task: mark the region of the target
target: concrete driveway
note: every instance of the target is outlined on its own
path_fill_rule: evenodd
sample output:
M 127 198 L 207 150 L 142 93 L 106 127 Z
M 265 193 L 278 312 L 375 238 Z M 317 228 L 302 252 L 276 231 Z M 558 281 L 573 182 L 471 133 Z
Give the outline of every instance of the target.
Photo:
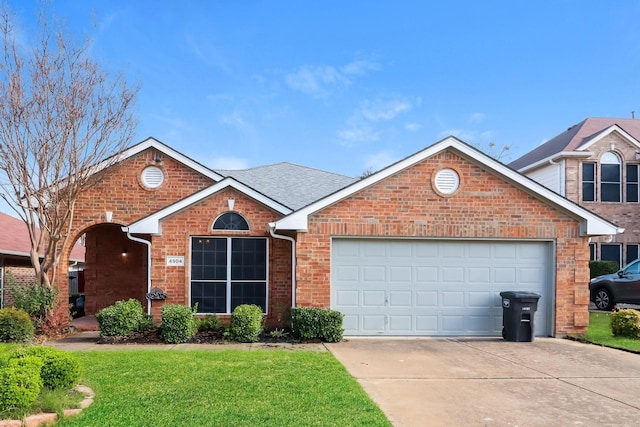
M 461 338 L 457 339 L 353 339 L 326 346 L 359 382 L 395 426 L 634 426 L 640 422 L 640 355 L 561 339 L 538 338 L 532 343 L 515 343 L 493 338 L 483 339 Z

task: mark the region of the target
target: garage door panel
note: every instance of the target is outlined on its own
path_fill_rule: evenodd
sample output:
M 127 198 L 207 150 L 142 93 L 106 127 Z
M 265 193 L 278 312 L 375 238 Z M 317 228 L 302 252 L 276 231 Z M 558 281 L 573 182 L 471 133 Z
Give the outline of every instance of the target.
M 356 307 L 360 306 L 359 300 L 359 296 L 360 292 L 357 290 L 342 290 L 335 293 L 336 297 L 336 308 L 340 309 L 350 307 Z
M 389 294 L 389 307 L 404 307 L 409 308 L 413 306 L 414 296 L 414 292 L 410 291 L 390 291 Z
M 537 335 L 548 335 L 547 312 L 552 306 L 553 284 L 551 243 L 543 242 L 469 241 L 402 240 L 366 239 L 337 239 L 333 241 L 332 260 L 331 306 L 345 314 L 345 335 L 423 335 L 446 336 L 455 335 L 500 336 L 502 328 L 502 302 L 499 293 L 506 290 L 532 291 L 543 295 L 535 317 Z

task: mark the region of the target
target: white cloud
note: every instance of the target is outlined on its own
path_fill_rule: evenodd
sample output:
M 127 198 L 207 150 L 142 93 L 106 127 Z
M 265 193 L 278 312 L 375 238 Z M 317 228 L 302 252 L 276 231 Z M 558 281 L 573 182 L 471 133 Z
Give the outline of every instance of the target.
M 399 98 L 394 99 L 377 99 L 372 101 L 366 100 L 361 103 L 360 114 L 366 119 L 370 121 L 387 120 L 391 120 L 401 113 L 409 111 L 413 106 L 409 101 Z
M 377 171 L 393 163 L 398 160 L 397 156 L 389 151 L 384 150 L 379 152 L 375 153 L 369 155 L 364 158 L 364 162 L 365 170 Z
M 404 127 L 405 127 L 405 130 L 412 132 L 414 132 L 419 131 L 422 127 L 422 125 L 418 123 L 406 123 Z
M 358 60 L 347 64 L 341 67 L 342 72 L 349 75 L 364 75 L 371 71 L 376 71 L 380 69 L 379 64 L 371 61 L 363 60 Z
M 242 158 L 234 157 L 230 156 L 226 157 L 216 157 L 211 161 L 209 163 L 209 167 L 213 169 L 236 170 L 241 169 L 245 169 L 249 168 L 249 164 L 247 160 Z
M 476 112 L 474 113 L 472 113 L 469 119 L 471 123 L 479 123 L 483 122 L 486 116 L 484 113 Z
M 220 121 L 221 123 L 235 127 L 240 130 L 245 129 L 248 125 L 244 119 L 239 112 L 235 111 L 233 113 L 226 115 L 220 116 Z
M 285 81 L 290 88 L 315 97 L 326 97 L 329 93 L 329 88 L 339 85 L 345 86 L 350 84 L 350 80 L 333 66 L 304 66 L 299 68 L 294 72 L 290 73 L 285 76 Z
M 476 132 L 462 129 L 447 129 L 440 132 L 440 137 L 443 138 L 450 136 L 453 136 L 465 142 L 470 143 L 476 138 Z
M 338 133 L 339 138 L 341 139 L 349 145 L 353 143 L 366 142 L 377 141 L 380 137 L 380 132 L 375 130 L 369 126 L 365 124 L 360 126 L 354 124 L 348 128 L 340 131 Z

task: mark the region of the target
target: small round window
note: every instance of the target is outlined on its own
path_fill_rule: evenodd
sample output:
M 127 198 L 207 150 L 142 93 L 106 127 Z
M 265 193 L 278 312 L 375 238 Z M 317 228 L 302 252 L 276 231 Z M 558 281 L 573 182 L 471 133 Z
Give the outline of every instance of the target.
M 161 186 L 164 181 L 164 175 L 163 171 L 159 168 L 155 166 L 149 166 L 144 169 L 142 173 L 141 178 L 143 185 L 148 188 L 157 188 Z
M 458 190 L 460 182 L 459 175 L 455 170 L 451 169 L 444 169 L 437 172 L 435 176 L 434 183 L 436 190 L 441 193 L 445 195 L 450 195 L 454 193 Z

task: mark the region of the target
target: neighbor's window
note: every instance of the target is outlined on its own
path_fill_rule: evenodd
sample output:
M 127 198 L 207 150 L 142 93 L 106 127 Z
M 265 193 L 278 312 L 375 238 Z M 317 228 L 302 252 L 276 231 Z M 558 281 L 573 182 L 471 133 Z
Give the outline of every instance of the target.
M 191 306 L 198 304 L 197 313 L 231 313 L 236 306 L 243 304 L 254 304 L 260 306 L 265 314 L 267 307 L 267 240 L 263 238 L 229 238 L 193 237 L 191 253 Z
M 621 165 L 620 158 L 612 152 L 605 152 L 601 158 L 601 202 L 621 202 L 621 181 L 620 177 L 621 171 Z
M 596 243 L 589 243 L 590 256 L 590 260 L 593 261 L 597 259 L 596 256 L 597 251 L 596 253 L 597 248 Z
M 637 244 L 627 244 L 626 247 L 627 250 L 626 255 L 626 264 L 627 264 L 639 258 L 639 245 Z
M 601 255 L 600 259 L 604 261 L 613 261 L 617 263 L 621 266 L 621 244 L 601 244 Z
M 596 173 L 595 163 L 582 163 L 582 201 L 595 201 Z
M 638 164 L 626 164 L 626 198 L 627 202 L 639 202 L 639 195 Z
M 213 227 L 214 230 L 249 230 L 248 221 L 247 223 L 246 219 L 239 214 L 234 212 L 227 212 L 218 217 L 214 222 Z

